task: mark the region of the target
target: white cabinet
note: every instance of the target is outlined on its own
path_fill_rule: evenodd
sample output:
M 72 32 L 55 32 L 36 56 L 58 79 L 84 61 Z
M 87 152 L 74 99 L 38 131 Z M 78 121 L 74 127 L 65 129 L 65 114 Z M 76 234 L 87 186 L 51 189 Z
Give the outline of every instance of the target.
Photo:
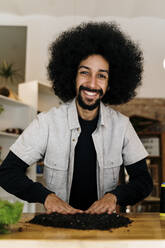
M 19 84 L 18 92 L 19 96 L 20 99 L 25 103 L 31 105 L 35 110 L 37 114 L 37 111 L 43 112 L 44 111 L 48 111 L 50 108 L 55 106 L 58 107 L 61 102 L 61 100 L 55 95 L 53 90 L 50 84 L 46 83 L 40 82 L 36 80 L 36 81 L 27 82 Z
M 2 148 L 2 160 L 5 158 L 9 151 L 9 147 L 14 143 L 18 136 L 17 134 L 13 134 L 4 132 L 7 128 L 18 128 L 25 129 L 31 121 L 35 118 L 36 114 L 33 108 L 30 106 L 22 102 L 10 99 L 10 98 L 0 95 L 0 105 L 2 105 L 4 109 L 4 110 L 0 115 L 0 145 Z M 12 201 L 21 200 L 8 193 L 0 187 L 0 198 L 6 199 Z M 30 204 L 26 202 L 22 201 L 24 204 L 24 212 L 34 212 L 35 210 L 35 204 Z M 35 181 L 36 179 L 35 170 L 35 166 L 30 166 L 32 167 L 28 168 L 27 174 L 31 179 Z

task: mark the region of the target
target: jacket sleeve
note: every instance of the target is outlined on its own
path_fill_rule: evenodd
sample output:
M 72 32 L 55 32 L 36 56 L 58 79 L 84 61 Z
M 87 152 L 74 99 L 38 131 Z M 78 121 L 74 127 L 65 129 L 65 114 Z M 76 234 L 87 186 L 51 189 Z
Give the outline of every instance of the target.
M 28 165 L 32 165 L 33 164 L 39 160 L 42 159 L 45 153 L 46 146 L 47 142 L 48 132 L 48 126 L 46 121 L 45 120 L 44 114 L 43 112 L 39 114 L 38 114 L 36 118 L 27 126 L 23 132 L 12 145 L 10 148 L 10 152 L 11 151 Z
M 149 155 L 141 141 L 136 132 L 133 126 L 130 121 L 129 121 L 127 125 L 124 137 L 123 145 L 122 150 L 123 163 L 125 166 L 133 164 L 145 158 Z
M 126 169 L 129 176 L 129 182 L 125 184 L 121 184 L 116 187 L 115 189 L 108 193 L 110 193 L 116 195 L 117 199 L 117 203 L 121 206 L 133 205 L 147 197 L 152 191 L 153 187 L 153 184 L 152 179 L 148 171 L 148 170 L 145 158 L 133 164 L 125 166 Z
M 0 186 L 8 192 L 23 200 L 30 202 L 30 203 L 35 202 L 44 203 L 46 198 L 48 194 L 53 193 L 47 189 L 41 184 L 37 182 L 34 182 L 26 176 L 26 170 L 29 166 L 22 160 L 12 152 L 10 151 L 0 167 Z

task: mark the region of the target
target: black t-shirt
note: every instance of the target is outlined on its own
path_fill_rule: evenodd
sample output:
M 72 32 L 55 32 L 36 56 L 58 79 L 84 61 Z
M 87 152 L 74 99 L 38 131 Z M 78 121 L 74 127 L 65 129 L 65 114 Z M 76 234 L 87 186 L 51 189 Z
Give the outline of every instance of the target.
M 79 116 L 79 120 L 81 128 L 81 132 L 77 143 L 75 148 L 74 167 L 73 177 L 71 190 L 70 195 L 70 202 L 69 200 L 70 205 L 78 209 L 80 209 L 85 210 L 89 208 L 92 203 L 98 199 L 97 193 L 96 172 L 96 153 L 92 137 L 92 134 L 96 128 L 98 119 L 98 115 L 96 118 L 90 121 L 84 120 L 80 117 Z

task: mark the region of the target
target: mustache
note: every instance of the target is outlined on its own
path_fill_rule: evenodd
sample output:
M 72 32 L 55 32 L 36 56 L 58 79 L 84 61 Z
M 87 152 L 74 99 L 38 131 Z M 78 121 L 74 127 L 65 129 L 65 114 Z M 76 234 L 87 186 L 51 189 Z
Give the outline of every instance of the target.
M 87 90 L 87 91 L 99 93 L 101 97 L 103 94 L 103 90 L 101 89 L 91 89 L 87 87 L 81 85 L 79 89 L 79 92 L 81 92 L 81 90 Z

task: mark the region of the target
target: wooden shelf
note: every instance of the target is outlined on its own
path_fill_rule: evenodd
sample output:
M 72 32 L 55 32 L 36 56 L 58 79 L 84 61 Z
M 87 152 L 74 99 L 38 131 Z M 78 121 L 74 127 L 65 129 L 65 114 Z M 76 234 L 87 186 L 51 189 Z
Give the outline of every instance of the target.
M 51 84 L 38 81 L 39 80 L 34 80 L 36 81 L 27 82 L 19 84 L 19 98 L 26 103 L 30 105 L 37 111 L 37 110 L 41 112 L 46 111 L 47 111 L 52 107 L 57 106 L 55 107 L 59 106 L 60 102 L 61 102 L 59 98 L 55 95 L 53 90 L 51 86 Z
M 142 201 L 149 202 L 159 202 L 160 200 L 160 198 L 158 197 L 154 197 L 150 196 L 146 198 Z
M 0 136 L 14 137 L 15 138 L 19 137 L 19 135 L 17 134 L 4 132 L 2 131 L 0 131 Z
M 152 135 L 150 136 L 160 136 L 161 134 L 161 133 L 157 131 L 153 132 L 152 130 L 152 132 L 146 131 L 140 131 L 139 130 L 138 135 L 148 136 Z
M 27 104 L 23 103 L 20 99 L 20 101 L 12 99 L 8 97 L 0 95 L 0 102 L 1 104 L 14 105 L 12 104 L 19 106 L 27 106 Z
M 9 152 L 10 148 L 15 141 L 19 136 L 19 134 L 7 132 L 3 131 L 9 128 L 19 128 L 23 130 L 29 125 L 36 115 L 34 110 L 33 109 L 30 105 L 23 102 L 24 101 L 12 99 L 8 97 L 0 95 L 0 104 L 3 106 L 4 110 L 0 115 L 0 146 L 2 147 L 1 158 L 3 161 Z M 4 190 L 0 187 L 0 198 L 11 199 L 14 201 L 21 201 L 20 199 L 11 194 Z M 24 202 L 24 207 L 23 212 L 35 212 L 35 204 L 33 203 Z M 32 166 L 27 170 L 27 176 L 31 179 L 35 181 L 36 177 L 35 172 L 35 168 L 36 167 Z

